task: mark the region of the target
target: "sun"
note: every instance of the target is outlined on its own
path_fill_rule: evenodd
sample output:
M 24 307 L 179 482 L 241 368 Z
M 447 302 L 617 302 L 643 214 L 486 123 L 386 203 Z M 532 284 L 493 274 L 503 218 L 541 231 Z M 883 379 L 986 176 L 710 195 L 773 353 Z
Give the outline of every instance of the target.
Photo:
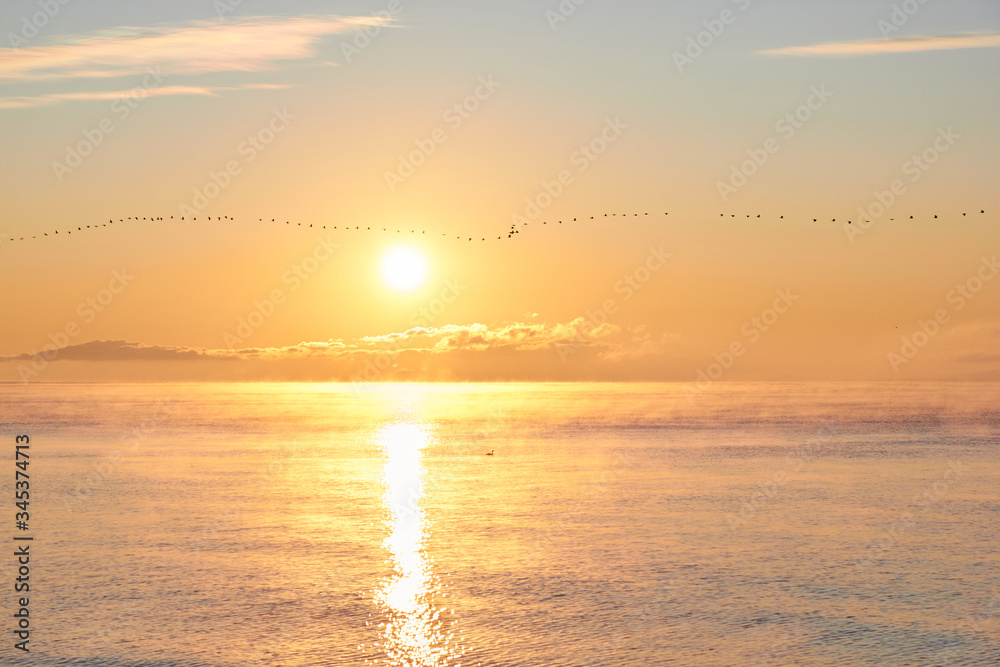
M 424 256 L 415 249 L 408 247 L 397 247 L 387 252 L 382 259 L 381 266 L 382 277 L 389 286 L 398 291 L 411 291 L 421 286 L 424 282 L 427 272 L 427 265 Z

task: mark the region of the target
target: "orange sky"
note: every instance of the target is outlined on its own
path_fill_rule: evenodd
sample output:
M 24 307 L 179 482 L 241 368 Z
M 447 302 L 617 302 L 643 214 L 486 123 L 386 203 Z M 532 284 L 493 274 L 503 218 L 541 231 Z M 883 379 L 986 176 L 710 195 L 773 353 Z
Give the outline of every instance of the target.
M 698 382 L 761 379 L 1000 379 L 1000 302 L 996 119 L 1000 15 L 994 5 L 966 1 L 942 9 L 928 4 L 883 39 L 885 11 L 862 2 L 772 5 L 669 3 L 636 9 L 587 3 L 562 22 L 528 1 L 499 8 L 426 6 L 399 0 L 396 14 L 373 19 L 366 5 L 333 17 L 316 2 L 287 2 L 280 15 L 235 11 L 221 18 L 184 2 L 158 16 L 124 3 L 94 15 L 68 4 L 36 35 L 0 52 L 0 103 L 6 149 L 0 163 L 5 215 L 0 227 L 0 381 L 232 379 L 343 380 L 641 379 Z M 412 246 L 427 260 L 427 278 L 412 292 L 391 288 L 379 270 L 387 251 Z M 13 3 L 0 18 L 17 27 L 32 3 Z

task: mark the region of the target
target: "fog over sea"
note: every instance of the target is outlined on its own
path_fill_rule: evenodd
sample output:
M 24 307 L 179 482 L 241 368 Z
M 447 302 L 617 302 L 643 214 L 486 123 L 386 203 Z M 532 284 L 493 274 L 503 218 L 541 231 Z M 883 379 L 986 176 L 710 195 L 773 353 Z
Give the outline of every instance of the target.
M 0 409 L 8 461 L 2 491 L 8 502 L 8 541 L 14 534 L 14 435 L 30 435 L 31 527 L 30 654 L 2 648 L 11 665 L 114 667 L 527 666 L 934 665 L 1000 665 L 1000 383 L 718 383 L 699 393 L 668 384 L 1 384 Z M 14 644 L 16 557 L 0 558 L 6 643 Z

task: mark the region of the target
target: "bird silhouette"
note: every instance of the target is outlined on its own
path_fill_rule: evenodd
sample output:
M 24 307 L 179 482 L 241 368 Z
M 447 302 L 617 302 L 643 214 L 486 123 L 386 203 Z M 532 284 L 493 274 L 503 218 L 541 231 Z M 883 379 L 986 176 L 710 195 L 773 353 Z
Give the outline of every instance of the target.
M 171 215 L 167 217 L 161 216 L 127 216 L 118 220 L 119 224 L 128 221 L 163 221 L 167 219 L 172 220 L 177 219 L 177 216 Z M 319 227 L 325 230 L 329 227 L 336 230 L 339 226 L 318 225 L 314 223 L 302 222 L 297 222 L 295 226 L 304 227 L 315 228 Z M 212 221 L 232 220 L 235 224 L 237 220 L 235 216 L 224 215 L 222 216 L 217 215 L 215 216 L 204 216 L 207 220 Z M 578 222 L 582 220 L 586 220 L 588 216 L 575 216 L 566 220 L 557 220 L 556 224 L 563 224 L 567 222 Z M 508 230 L 507 239 L 512 238 L 514 234 L 520 234 L 518 225 L 513 222 Z M 86 229 L 97 228 L 98 226 L 106 227 L 114 224 L 115 219 L 108 219 L 107 223 L 101 223 L 90 225 L 86 225 Z M 53 230 L 52 233 L 42 232 L 42 238 L 46 238 L 64 232 L 67 234 L 72 234 L 70 230 Z M 746 219 L 756 219 L 763 220 L 765 215 L 758 213 L 756 214 L 743 214 Z M 917 219 L 917 215 L 910 215 L 908 214 L 899 219 L 913 221 Z M 635 218 L 640 215 L 647 216 L 651 214 L 648 212 L 639 213 L 634 211 L 631 215 Z M 460 240 L 464 237 L 468 241 L 474 240 L 474 237 L 465 237 L 459 235 L 455 237 Z M 18 240 L 25 240 L 29 237 L 15 237 L 10 239 L 11 241 Z M 941 219 L 941 214 L 932 214 L 932 218 L 936 220 Z M 532 223 L 528 221 L 524 221 L 521 226 L 527 226 Z M 962 212 L 962 217 L 968 217 L 969 211 Z M 366 226 L 365 230 L 370 232 L 374 229 L 370 226 Z M 836 223 L 839 218 L 829 218 L 832 222 Z M 726 214 L 723 212 L 719 213 L 720 218 L 724 218 Z M 600 214 L 589 216 L 592 221 Z M 549 221 L 545 220 L 541 223 L 547 227 Z M 180 216 L 179 220 L 186 221 L 186 216 Z M 503 233 L 497 237 L 498 241 L 503 239 Z M 859 222 L 865 224 L 865 219 L 860 217 Z M 612 212 L 610 216 L 618 216 L 618 212 Z M 286 226 L 290 226 L 292 221 L 286 220 Z M 78 226 L 76 231 L 82 231 L 83 226 Z M 411 229 L 410 234 L 416 234 L 416 229 Z M 629 213 L 621 213 L 622 217 L 627 217 Z M 778 219 L 784 220 L 785 216 L 781 214 Z M 985 209 L 980 209 L 980 214 L 985 214 Z M 730 214 L 731 218 L 735 219 L 737 214 Z M 818 217 L 814 217 L 812 222 L 818 222 Z M 361 230 L 360 225 L 354 227 L 355 230 Z M 609 213 L 604 213 L 602 217 L 609 217 Z M 847 224 L 853 224 L 853 220 L 847 220 Z M 352 228 L 346 225 L 343 229 L 349 230 Z M 402 233 L 402 229 L 397 229 L 397 234 Z M 421 230 L 422 235 L 426 235 L 426 230 Z M 442 233 L 442 237 L 447 237 L 448 233 Z M 37 234 L 30 238 L 39 239 Z M 198 219 L 196 216 L 191 219 L 196 222 Z M 481 241 L 485 241 L 487 237 L 481 237 Z M 895 221 L 894 216 L 887 220 Z M 665 217 L 669 215 L 669 212 L 664 212 Z M 276 223 L 276 218 L 272 218 L 271 221 Z M 383 232 L 388 231 L 388 228 L 383 228 Z M 263 221 L 263 218 L 258 218 L 258 221 Z

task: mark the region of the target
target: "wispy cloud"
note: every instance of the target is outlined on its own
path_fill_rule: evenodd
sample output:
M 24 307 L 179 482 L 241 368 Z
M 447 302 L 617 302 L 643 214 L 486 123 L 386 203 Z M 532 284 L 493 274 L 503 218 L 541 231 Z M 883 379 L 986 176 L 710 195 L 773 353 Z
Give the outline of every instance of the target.
M 140 98 L 166 96 L 215 96 L 224 91 L 282 89 L 291 87 L 290 85 L 268 84 L 246 84 L 246 85 L 226 87 L 178 85 L 155 88 L 139 88 L 131 90 L 91 91 L 46 94 L 42 95 L 0 98 L 0 109 L 25 108 L 43 106 L 69 101 L 82 101 L 130 99 L 134 95 Z
M 993 48 L 1000 47 L 1000 33 L 986 33 L 982 32 L 948 36 L 920 36 L 892 39 L 874 39 L 854 41 L 830 42 L 812 45 L 789 47 L 760 51 L 764 55 L 821 57 L 826 56 L 856 56 L 893 54 L 977 48 Z
M 184 75 L 225 72 L 250 72 L 273 69 L 280 63 L 311 58 L 320 39 L 327 35 L 351 31 L 355 27 L 384 21 L 373 17 L 329 17 L 258 17 L 229 22 L 201 21 L 178 25 L 154 27 L 123 27 L 70 38 L 56 44 L 0 50 L 0 82 L 21 82 L 55 78 L 103 78 L 136 74 L 148 66 L 158 66 L 171 75 Z

